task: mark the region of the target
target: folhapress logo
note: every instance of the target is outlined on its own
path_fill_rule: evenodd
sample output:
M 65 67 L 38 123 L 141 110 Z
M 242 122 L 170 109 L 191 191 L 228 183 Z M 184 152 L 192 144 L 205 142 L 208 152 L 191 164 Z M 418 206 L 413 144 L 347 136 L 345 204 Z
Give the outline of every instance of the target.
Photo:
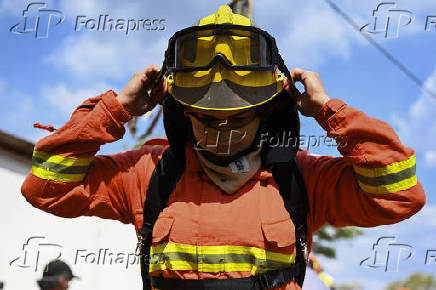
M 369 268 L 382 268 L 386 272 L 398 272 L 400 262 L 410 259 L 414 253 L 414 249 L 411 245 L 399 243 L 396 243 L 396 238 L 392 236 L 387 236 L 385 237 L 380 237 L 377 241 L 372 248 L 373 252 L 371 256 L 361 261 L 359 265 Z M 426 260 L 427 263 L 427 257 Z
M 166 29 L 166 19 L 162 18 L 142 18 L 138 19 L 134 18 L 114 18 L 107 14 L 101 14 L 97 17 L 89 17 L 82 15 L 75 17 L 75 22 L 74 31 L 85 31 L 89 32 L 93 31 L 106 32 L 123 32 L 127 35 L 135 31 L 162 31 Z M 62 23 L 65 18 L 64 14 L 60 11 L 46 8 L 47 4 L 44 2 L 31 2 L 22 13 L 23 18 L 21 22 L 14 25 L 10 28 L 10 32 L 21 35 L 33 33 L 36 38 L 48 38 L 49 29 Z
M 399 34 L 400 28 L 406 26 L 410 24 L 414 21 L 415 17 L 411 11 L 407 10 L 400 9 L 396 9 L 396 2 L 384 2 L 379 4 L 375 10 L 373 10 L 373 22 L 365 25 L 361 27 L 360 31 L 369 33 L 374 34 L 384 34 L 385 38 L 398 38 Z
M 22 14 L 23 18 L 21 22 L 11 27 L 10 30 L 12 33 L 19 34 L 26 34 L 33 33 L 35 38 L 47 38 L 49 33 L 50 26 L 56 26 L 62 23 L 65 17 L 61 11 L 57 10 L 50 9 L 46 9 L 46 3 L 42 2 L 31 2 L 27 7 Z

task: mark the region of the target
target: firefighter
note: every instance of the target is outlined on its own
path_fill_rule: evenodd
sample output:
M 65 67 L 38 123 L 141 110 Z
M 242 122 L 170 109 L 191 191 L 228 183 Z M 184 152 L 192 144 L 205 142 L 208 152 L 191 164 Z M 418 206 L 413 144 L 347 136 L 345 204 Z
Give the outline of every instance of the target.
M 68 122 L 54 133 L 38 141 L 34 149 L 32 170 L 27 176 L 22 186 L 22 193 L 33 206 L 61 217 L 96 216 L 135 225 L 138 238 L 137 249 L 141 259 L 144 288 L 169 289 L 301 289 L 313 233 L 326 223 L 336 227 L 350 226 L 369 227 L 397 223 L 412 216 L 425 205 L 425 192 L 416 177 L 414 150 L 402 144 L 393 130 L 387 123 L 370 117 L 336 98 L 329 98 L 317 73 L 296 68 L 289 72 L 278 51 L 274 38 L 265 31 L 252 25 L 250 19 L 232 12 L 228 6 L 221 6 L 216 13 L 201 19 L 197 25 L 177 32 L 170 40 L 162 68 L 151 66 L 137 73 L 119 94 L 111 90 L 87 100 L 75 110 Z M 150 111 L 162 102 L 167 139 L 151 139 L 138 149 L 107 156 L 96 155 L 101 145 L 121 139 L 125 133 L 124 124 L 132 118 Z M 300 131 L 298 111 L 305 116 L 314 118 L 330 137 L 347 140 L 337 148 L 343 157 L 316 156 L 298 148 Z M 305 92 L 301 95 L 295 87 L 295 80 L 304 84 Z

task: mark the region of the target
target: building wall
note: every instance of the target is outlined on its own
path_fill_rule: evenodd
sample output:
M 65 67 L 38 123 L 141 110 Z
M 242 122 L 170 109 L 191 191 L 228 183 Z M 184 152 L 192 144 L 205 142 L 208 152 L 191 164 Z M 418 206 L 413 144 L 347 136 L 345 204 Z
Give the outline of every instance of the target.
M 22 183 L 31 166 L 30 160 L 5 149 L 0 148 L 0 230 L 1 241 L 0 254 L 0 281 L 4 281 L 6 290 L 25 289 L 38 289 L 36 280 L 42 276 L 42 269 L 48 261 L 59 256 L 70 265 L 74 273 L 82 279 L 72 282 L 70 289 L 74 290 L 105 289 L 141 289 L 140 270 L 138 260 L 133 254 L 136 244 L 136 237 L 133 225 L 124 225 L 117 221 L 105 220 L 94 217 L 83 217 L 72 219 L 60 218 L 32 207 L 21 194 L 20 189 Z

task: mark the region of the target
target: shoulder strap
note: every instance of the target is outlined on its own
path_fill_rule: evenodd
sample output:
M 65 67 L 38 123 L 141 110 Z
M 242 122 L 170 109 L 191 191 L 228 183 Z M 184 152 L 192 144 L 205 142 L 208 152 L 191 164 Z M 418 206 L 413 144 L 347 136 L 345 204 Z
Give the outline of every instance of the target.
M 288 211 L 295 227 L 296 243 L 296 263 L 301 263 L 302 270 L 296 280 L 301 287 L 304 281 L 305 271 L 308 257 L 307 240 L 307 219 L 308 205 L 307 194 L 300 168 L 295 157 L 288 162 L 274 164 L 272 171 L 274 179 L 278 185 L 279 191 L 283 199 L 286 210 Z
M 152 242 L 152 233 L 154 225 L 161 211 L 165 208 L 169 198 L 181 176 L 184 170 L 184 165 L 178 160 L 170 147 L 163 154 L 161 159 L 158 163 L 151 177 L 144 204 L 143 215 L 143 223 L 142 227 L 139 231 L 138 238 L 138 247 L 141 265 L 141 274 L 143 281 L 143 290 L 151 290 L 151 282 L 149 272 L 149 267 L 150 249 Z

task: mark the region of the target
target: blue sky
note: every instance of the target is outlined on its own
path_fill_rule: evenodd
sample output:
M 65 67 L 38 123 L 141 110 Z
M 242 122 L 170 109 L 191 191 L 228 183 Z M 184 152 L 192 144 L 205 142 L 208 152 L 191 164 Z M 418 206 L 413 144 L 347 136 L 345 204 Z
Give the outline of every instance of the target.
M 46 1 L 48 8 L 61 11 L 66 18 L 59 26 L 50 25 L 48 38 L 36 39 L 32 33 L 21 35 L 10 33 L 9 28 L 22 21 L 22 12 L 30 2 L 18 0 L 0 0 L 0 50 L 0 129 L 26 139 L 35 141 L 47 134 L 43 131 L 31 127 L 36 122 L 60 127 L 67 121 L 74 108 L 87 98 L 92 97 L 111 89 L 120 92 L 134 72 L 154 63 L 161 65 L 168 39 L 175 31 L 191 25 L 201 17 L 212 13 L 226 1 L 204 1 L 196 0 L 180 1 L 79 1 Z M 255 23 L 276 37 L 279 48 L 289 68 L 298 67 L 319 72 L 330 97 L 336 97 L 361 110 L 392 125 L 403 142 L 416 150 L 418 176 L 426 191 L 428 205 L 420 214 L 406 222 L 397 225 L 366 230 L 365 235 L 352 243 L 340 243 L 337 261 L 325 261 L 325 267 L 339 282 L 352 281 L 360 282 L 368 289 L 379 289 L 389 281 L 406 276 L 415 270 L 436 272 L 436 264 L 423 266 L 423 262 L 410 264 L 398 273 L 386 273 L 372 269 L 364 269 L 358 265 L 378 238 L 388 232 L 394 233 L 401 242 L 413 244 L 419 254 L 431 248 L 436 248 L 436 244 L 428 239 L 416 239 L 423 233 L 436 235 L 436 227 L 432 213 L 436 214 L 435 180 L 436 158 L 436 119 L 434 111 L 436 100 L 420 89 L 327 6 L 323 1 L 255 0 Z M 436 26 L 430 31 L 424 31 L 426 16 L 436 15 L 436 2 L 431 0 L 406 1 L 396 1 L 398 9 L 411 10 L 416 18 L 411 24 L 400 29 L 399 38 L 385 39 L 381 34 L 372 36 L 421 79 L 431 89 L 436 92 Z M 135 31 L 127 34 L 120 32 L 73 31 L 77 15 L 96 18 L 101 14 L 108 14 L 113 18 L 138 19 L 142 18 L 165 19 L 165 31 Z M 377 9 L 378 1 L 344 1 L 335 1 L 361 25 L 372 22 L 372 10 Z M 134 141 L 127 133 L 124 139 L 104 146 L 100 153 L 105 154 L 113 153 L 133 147 Z M 323 135 L 323 130 L 311 119 L 303 118 L 303 135 Z M 337 155 L 336 149 L 325 147 L 312 148 L 313 153 Z M 141 118 L 139 131 L 146 129 L 147 121 Z M 154 135 L 163 135 L 161 125 Z

